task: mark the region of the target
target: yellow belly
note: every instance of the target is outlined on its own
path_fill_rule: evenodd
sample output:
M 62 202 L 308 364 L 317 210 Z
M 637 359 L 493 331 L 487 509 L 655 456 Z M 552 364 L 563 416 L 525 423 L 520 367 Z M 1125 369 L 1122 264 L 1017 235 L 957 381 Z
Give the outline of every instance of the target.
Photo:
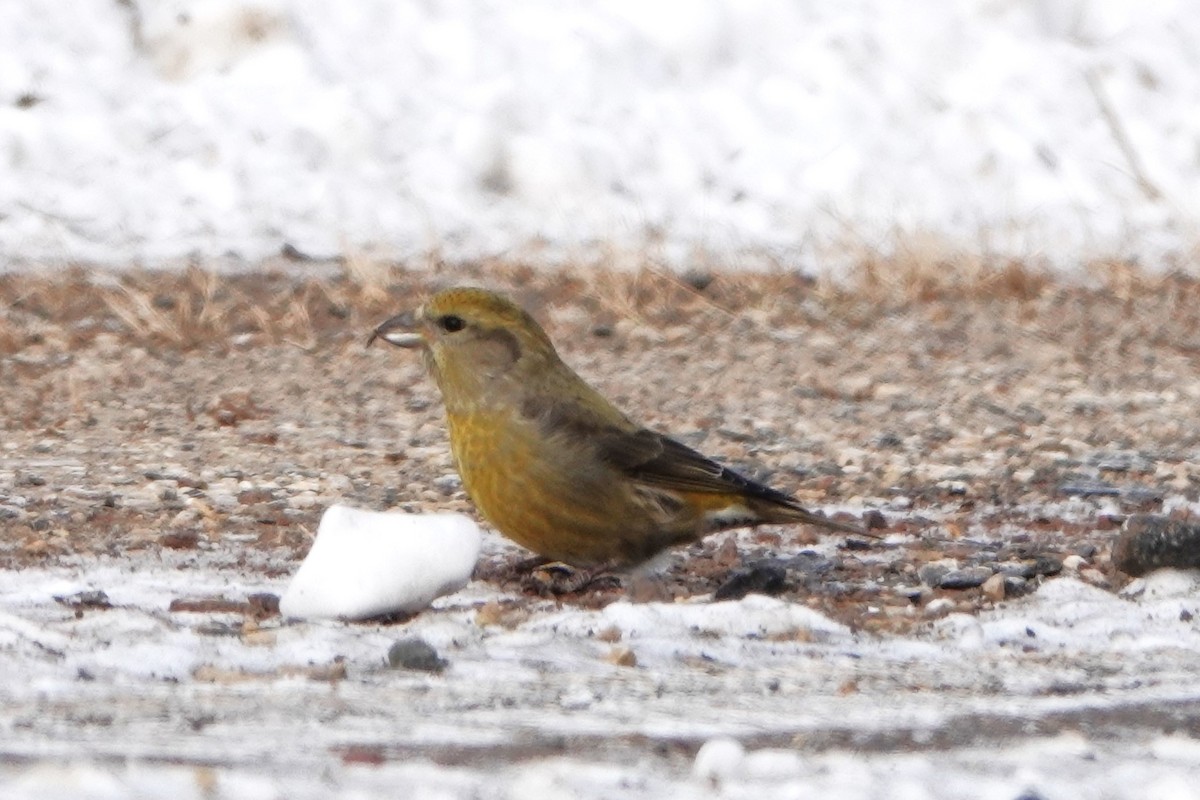
M 654 518 L 621 475 L 592 457 L 588 447 L 545 437 L 534 424 L 508 411 L 489 410 L 448 417 L 453 454 L 466 491 L 483 516 L 504 535 L 541 556 L 582 566 L 611 562 L 636 562 L 683 538 L 688 538 L 697 525 L 682 518 L 673 524 Z

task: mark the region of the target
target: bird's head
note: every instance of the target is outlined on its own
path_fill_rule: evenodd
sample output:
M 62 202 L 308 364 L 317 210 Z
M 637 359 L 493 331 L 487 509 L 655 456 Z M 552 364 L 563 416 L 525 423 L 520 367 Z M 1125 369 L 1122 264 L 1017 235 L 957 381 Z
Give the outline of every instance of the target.
M 556 370 L 560 362 L 551 342 L 539 324 L 528 313 L 503 296 L 479 288 L 451 288 L 436 293 L 417 309 L 390 318 L 374 329 L 367 344 L 379 338 L 399 347 L 422 349 L 427 365 L 438 383 L 448 407 L 468 402 L 477 403 L 491 397 L 503 402 L 503 395 L 520 389 L 534 376 L 541 374 L 548 368 Z

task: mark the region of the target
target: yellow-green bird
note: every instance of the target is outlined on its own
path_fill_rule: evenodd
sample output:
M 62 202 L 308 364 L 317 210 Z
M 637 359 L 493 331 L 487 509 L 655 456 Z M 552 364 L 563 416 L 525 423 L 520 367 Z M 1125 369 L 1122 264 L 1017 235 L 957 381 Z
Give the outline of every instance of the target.
M 633 422 L 562 362 L 545 331 L 529 314 L 505 297 L 479 288 L 453 288 L 437 292 L 416 310 L 387 319 L 371 335 L 403 348 L 420 348 L 444 399 L 453 457 L 466 491 L 484 517 L 505 536 L 541 556 L 580 567 L 636 564 L 673 545 L 691 542 L 716 531 L 761 524 L 805 523 L 847 533 L 866 533 L 804 509 L 794 498 L 728 469 L 683 444 Z

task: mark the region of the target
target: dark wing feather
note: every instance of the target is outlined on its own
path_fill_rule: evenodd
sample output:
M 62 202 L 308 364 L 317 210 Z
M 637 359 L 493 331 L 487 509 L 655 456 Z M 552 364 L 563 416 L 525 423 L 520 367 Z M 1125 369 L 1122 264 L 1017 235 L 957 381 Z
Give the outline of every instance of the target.
M 650 430 L 636 427 L 613 408 L 607 418 L 574 404 L 546 403 L 528 400 L 522 410 L 526 417 L 537 421 L 546 433 L 564 435 L 576 440 L 590 443 L 601 460 L 645 486 L 670 491 L 733 494 L 787 508 L 797 513 L 802 520 L 845 532 L 871 535 L 854 526 L 842 524 L 807 511 L 794 498 L 725 467 L 682 443 Z
M 748 478 L 712 460 L 695 450 L 677 441 L 647 429 L 642 429 L 631 433 L 613 431 L 598 437 L 601 457 L 637 481 L 648 485 L 671 490 L 682 491 L 737 494 L 785 505 L 795 505 L 795 501 L 783 493 Z

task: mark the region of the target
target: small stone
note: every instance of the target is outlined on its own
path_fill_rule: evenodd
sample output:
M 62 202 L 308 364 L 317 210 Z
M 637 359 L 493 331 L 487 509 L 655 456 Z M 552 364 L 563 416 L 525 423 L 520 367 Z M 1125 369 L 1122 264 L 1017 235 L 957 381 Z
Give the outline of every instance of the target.
M 941 559 L 941 560 L 929 562 L 918 568 L 917 574 L 921 581 L 926 585 L 932 587 L 938 586 L 943 577 L 950 572 L 958 568 L 958 562 L 954 559 Z
M 1004 575 L 1004 584 L 1006 597 L 1019 597 L 1030 592 L 1033 586 L 1024 578 L 1016 575 Z
M 1158 515 L 1137 514 L 1127 519 L 1113 551 L 1113 563 L 1118 569 L 1132 576 L 1138 576 L 1162 567 L 1189 568 L 1200 568 L 1200 522 L 1180 520 Z
M 751 592 L 769 595 L 777 595 L 786 588 L 787 570 L 781 561 L 761 561 L 735 571 L 729 577 L 714 593 L 714 599 L 718 601 L 741 599 Z
M 434 488 L 444 496 L 448 496 L 459 490 L 462 485 L 461 478 L 455 474 L 446 474 L 434 479 L 432 483 Z
M 1062 560 L 1063 569 L 1069 572 L 1078 572 L 1082 566 L 1087 564 L 1087 560 L 1078 554 L 1073 554 L 1066 557 Z
M 213 508 L 219 511 L 228 513 L 237 509 L 239 505 L 237 498 L 233 494 L 220 492 L 214 493 L 209 498 Z
M 637 663 L 636 655 L 632 649 L 628 647 L 623 646 L 614 648 L 609 654 L 608 661 L 615 665 L 625 667 L 635 667 Z
M 862 526 L 868 530 L 880 530 L 885 529 L 889 526 L 886 518 L 881 512 L 876 509 L 870 509 L 863 515 L 862 522 Z
M 54 600 L 79 612 L 84 609 L 108 609 L 113 607 L 107 595 L 103 590 L 84 590 L 71 595 L 61 596 L 54 596 Z
M 1059 488 L 1060 493 L 1067 496 L 1088 497 L 1115 497 L 1121 494 L 1120 488 L 1108 483 L 1097 481 L 1088 481 L 1084 480 L 1062 484 Z
M 396 669 L 405 669 L 435 673 L 441 673 L 450 663 L 438 656 L 437 650 L 421 638 L 410 638 L 396 641 L 388 650 L 387 658 L 389 666 Z
M 981 588 L 984 595 L 994 602 L 998 602 L 1004 599 L 1006 595 L 1005 576 L 999 573 L 991 575 L 982 585 Z
M 967 494 L 969 488 L 967 483 L 962 480 L 944 480 L 937 483 L 937 487 L 942 489 L 951 495 L 958 496 L 963 496 Z
M 931 601 L 925 606 L 924 611 L 925 616 L 930 617 L 936 617 L 944 615 L 952 611 L 955 606 L 954 602 L 948 598 L 937 598 Z
M 1063 564 L 1062 560 L 1051 556 L 1041 556 L 1036 559 L 1032 566 L 1034 575 L 1057 575 L 1063 570 Z
M 930 592 L 929 587 L 923 586 L 900 585 L 893 588 L 893 592 L 898 596 L 906 598 L 911 602 L 918 602 Z
M 1034 577 L 1037 573 L 1034 561 L 1006 561 L 995 565 L 997 572 L 1006 576 L 1015 576 L 1025 579 Z
M 961 590 L 980 586 L 990 577 L 994 574 L 990 567 L 976 566 L 952 570 L 942 576 L 938 584 L 939 588 Z
M 194 530 L 183 530 L 179 531 L 171 531 L 164 534 L 158 539 L 161 546 L 170 549 L 195 549 L 199 541 L 199 533 Z
M 702 292 L 714 281 L 714 273 L 706 269 L 698 267 L 694 267 L 686 270 L 682 276 L 683 281 L 697 291 Z
M 312 508 L 318 504 L 318 497 L 315 492 L 305 491 L 288 497 L 287 504 L 292 507 L 297 509 Z
M 1090 567 L 1080 569 L 1079 574 L 1080 579 L 1089 584 L 1103 588 L 1110 588 L 1110 582 L 1107 576 L 1101 571 Z

